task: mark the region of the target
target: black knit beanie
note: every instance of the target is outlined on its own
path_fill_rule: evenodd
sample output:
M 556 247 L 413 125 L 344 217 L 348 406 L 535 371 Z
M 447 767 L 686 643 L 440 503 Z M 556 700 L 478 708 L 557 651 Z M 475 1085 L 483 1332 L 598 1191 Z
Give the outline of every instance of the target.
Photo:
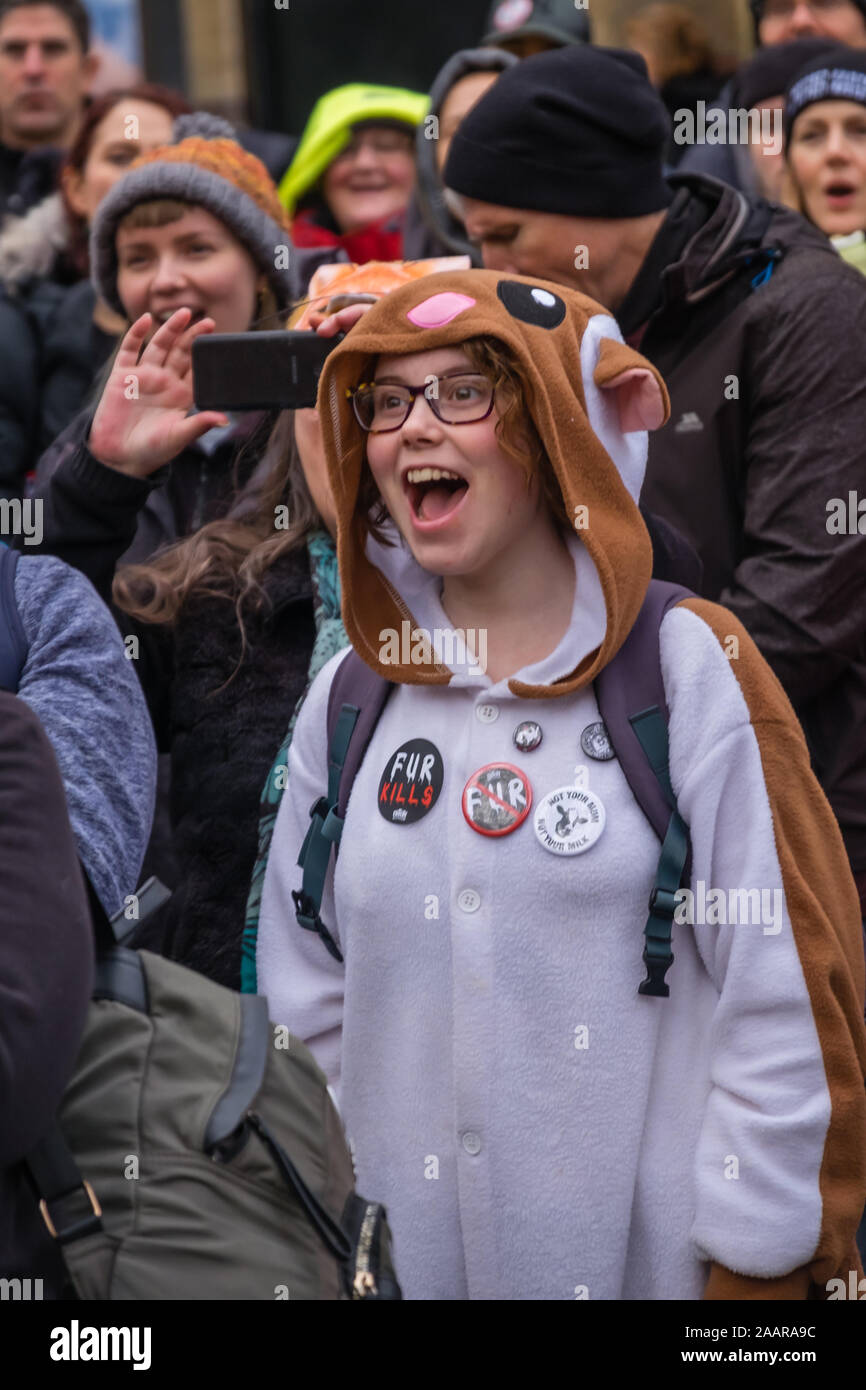
M 668 113 L 650 82 L 643 58 L 630 51 L 571 45 L 528 58 L 506 71 L 462 121 L 452 142 L 443 177 L 445 185 L 459 194 L 497 205 L 568 215 L 607 218 L 639 217 L 667 208 L 674 197 L 662 174 L 663 153 L 670 130 Z
M 747 109 L 784 93 L 791 82 L 809 62 L 837 49 L 839 45 L 833 39 L 803 38 L 792 41 L 760 48 L 752 58 L 738 68 L 735 78 L 735 104 Z
M 759 27 L 763 16 L 765 0 L 749 0 L 749 3 L 755 27 L 755 32 L 756 42 L 760 44 L 759 31 Z M 866 0 L 850 0 L 863 14 L 866 20 Z
M 787 146 L 794 122 L 806 107 L 822 101 L 847 100 L 866 106 L 866 50 L 838 46 L 800 68 L 787 90 L 784 117 L 785 142 Z

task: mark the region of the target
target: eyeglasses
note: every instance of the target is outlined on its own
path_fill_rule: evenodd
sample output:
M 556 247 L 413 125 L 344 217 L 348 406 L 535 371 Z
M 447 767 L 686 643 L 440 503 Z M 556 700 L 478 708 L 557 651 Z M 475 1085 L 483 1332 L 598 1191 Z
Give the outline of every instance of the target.
M 789 18 L 804 0 L 765 0 L 763 11 L 763 18 Z M 805 0 L 808 9 L 817 13 L 828 12 L 841 9 L 850 4 L 852 0 Z
M 422 386 L 363 383 L 353 390 L 347 390 L 346 395 L 352 399 L 355 416 L 362 429 L 371 433 L 394 432 L 407 422 L 418 396 L 423 395 L 438 419 L 444 423 L 458 425 L 478 422 L 488 417 L 493 409 L 495 388 L 489 378 L 479 373 L 461 373 L 438 377 L 430 376 Z

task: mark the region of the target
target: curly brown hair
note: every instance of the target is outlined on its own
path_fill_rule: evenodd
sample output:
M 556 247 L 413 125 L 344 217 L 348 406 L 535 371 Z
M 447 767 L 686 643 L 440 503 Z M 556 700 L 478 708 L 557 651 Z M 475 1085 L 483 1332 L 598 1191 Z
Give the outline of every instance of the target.
M 568 533 L 570 526 L 560 486 L 534 422 L 532 412 L 532 388 L 519 360 L 507 345 L 494 337 L 478 336 L 460 344 L 474 370 L 488 377 L 494 385 L 497 417 L 496 433 L 503 452 L 523 469 L 528 489 L 534 476 L 539 476 L 542 497 L 555 522 Z M 365 457 L 363 464 L 355 510 L 365 535 L 368 531 L 382 544 L 394 544 L 385 528 L 389 515 Z M 368 369 L 371 377 L 375 371 L 374 360 Z

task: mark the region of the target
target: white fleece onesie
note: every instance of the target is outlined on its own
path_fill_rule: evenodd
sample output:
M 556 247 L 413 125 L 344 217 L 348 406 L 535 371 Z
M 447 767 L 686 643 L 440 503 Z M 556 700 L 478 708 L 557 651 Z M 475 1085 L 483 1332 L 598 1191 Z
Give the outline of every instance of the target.
M 816 1247 L 822 1214 L 818 1178 L 830 1107 L 812 1011 L 786 911 L 778 933 L 762 924 L 675 926 L 669 1000 L 639 996 L 643 927 L 660 844 L 632 796 L 617 761 L 589 762 L 580 751 L 580 732 L 600 717 L 592 690 L 550 701 L 520 700 L 481 674 L 434 689 L 398 685 L 386 706 L 352 791 L 336 871 L 329 874 L 321 915 L 340 943 L 346 966 L 331 959 L 318 937 L 298 927 L 290 894 L 302 881 L 296 858 L 308 825 L 307 809 L 327 784 L 326 712 L 329 687 L 341 655 L 316 680 L 298 722 L 263 895 L 259 936 L 258 975 L 273 1016 L 306 1041 L 337 1091 L 356 1160 L 359 1190 L 387 1205 L 405 1297 L 439 1299 L 699 1298 L 710 1259 L 753 1276 L 781 1275 L 806 1262 Z M 670 719 L 672 780 L 693 842 L 693 878 L 718 889 L 783 889 L 759 751 L 739 686 L 713 632 L 694 613 L 673 609 L 661 627 L 661 652 Z M 603 836 L 586 854 L 559 859 L 538 844 L 530 817 L 512 834 L 492 840 L 469 828 L 460 807 L 463 788 L 473 771 L 502 759 L 526 772 L 536 802 L 585 764 L 608 813 Z M 414 824 L 389 824 L 376 809 L 380 778 L 391 755 L 414 736 L 432 740 L 445 759 L 443 792 L 428 815 Z M 554 653 L 521 679 L 546 683 L 574 667 L 590 647 L 601 594 L 590 582 L 578 583 L 572 627 Z M 536 752 L 517 753 L 511 735 L 528 718 L 540 722 L 545 737 Z M 767 1046 L 767 1011 L 773 1011 L 772 1048 Z

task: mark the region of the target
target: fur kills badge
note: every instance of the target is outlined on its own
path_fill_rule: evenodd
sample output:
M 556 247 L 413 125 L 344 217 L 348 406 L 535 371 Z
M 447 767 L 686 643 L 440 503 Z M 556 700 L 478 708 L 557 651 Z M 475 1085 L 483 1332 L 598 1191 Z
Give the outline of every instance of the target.
M 487 765 L 474 773 L 465 786 L 462 801 L 463 814 L 468 824 L 480 834 L 493 837 L 506 835 L 517 829 L 527 817 L 532 803 L 532 794 L 529 781 L 519 769 L 509 763 Z
M 414 739 L 403 744 L 389 759 L 379 785 L 378 805 L 381 814 L 388 822 L 400 824 L 412 823 L 421 819 L 432 809 L 438 799 L 443 785 L 444 769 L 442 757 L 435 745 L 424 739 Z
M 595 844 L 605 827 L 605 808 L 599 797 L 586 788 L 578 786 L 566 786 L 553 791 L 542 799 L 536 811 L 534 825 L 536 837 L 545 849 L 552 853 L 571 856 L 585 852 Z

